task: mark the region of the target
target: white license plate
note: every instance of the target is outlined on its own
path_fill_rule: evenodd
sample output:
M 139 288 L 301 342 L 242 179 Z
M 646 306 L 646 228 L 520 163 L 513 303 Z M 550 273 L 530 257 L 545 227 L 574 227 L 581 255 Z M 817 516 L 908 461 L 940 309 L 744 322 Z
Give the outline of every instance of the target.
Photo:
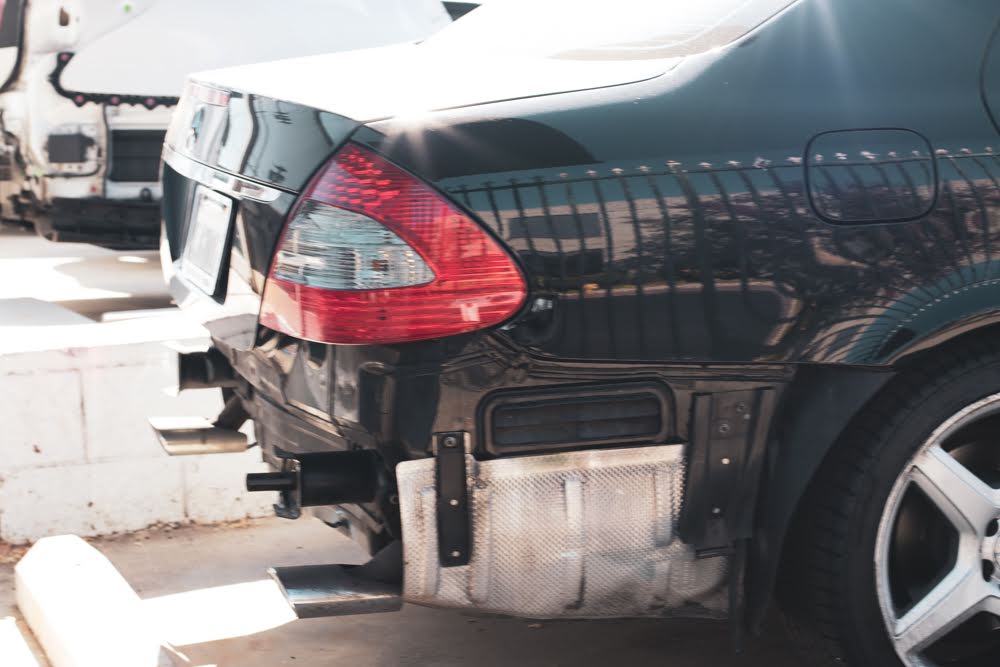
M 214 295 L 218 288 L 220 272 L 228 243 L 233 201 L 229 198 L 200 185 L 196 190 L 186 243 L 183 250 L 180 268 L 180 273 L 191 283 L 209 295 Z

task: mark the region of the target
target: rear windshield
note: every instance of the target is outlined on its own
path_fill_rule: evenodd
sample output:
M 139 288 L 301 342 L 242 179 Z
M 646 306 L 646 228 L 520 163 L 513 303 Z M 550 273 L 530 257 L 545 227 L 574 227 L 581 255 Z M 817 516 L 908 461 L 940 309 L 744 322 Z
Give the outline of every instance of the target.
M 703 52 L 729 43 L 744 35 L 797 0 L 489 0 L 485 4 L 429 39 L 426 44 L 448 48 L 453 53 L 460 49 L 470 52 L 495 52 L 499 54 L 585 60 L 644 60 L 674 58 Z

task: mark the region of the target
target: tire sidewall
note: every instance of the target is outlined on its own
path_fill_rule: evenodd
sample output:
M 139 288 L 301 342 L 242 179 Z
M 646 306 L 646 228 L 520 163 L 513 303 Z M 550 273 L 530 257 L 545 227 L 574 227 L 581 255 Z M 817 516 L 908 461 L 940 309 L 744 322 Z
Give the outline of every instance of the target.
M 847 563 L 840 576 L 845 605 L 844 612 L 850 626 L 844 634 L 851 663 L 860 666 L 902 666 L 888 633 L 878 600 L 876 572 L 878 567 L 877 541 L 879 528 L 889 497 L 900 476 L 909 466 L 912 460 L 938 427 L 961 410 L 982 399 L 1000 392 L 1000 359 L 994 359 L 990 363 L 945 376 L 926 387 L 899 412 L 895 414 L 875 446 L 876 450 L 865 473 L 848 520 Z

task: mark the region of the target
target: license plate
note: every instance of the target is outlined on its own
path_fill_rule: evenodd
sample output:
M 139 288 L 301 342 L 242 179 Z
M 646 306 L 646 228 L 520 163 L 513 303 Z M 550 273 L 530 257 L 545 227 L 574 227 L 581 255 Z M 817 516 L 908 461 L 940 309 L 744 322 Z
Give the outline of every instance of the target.
M 217 293 L 224 256 L 228 243 L 233 204 L 231 199 L 202 186 L 196 190 L 187 239 L 183 251 L 180 272 L 188 281 L 209 295 Z

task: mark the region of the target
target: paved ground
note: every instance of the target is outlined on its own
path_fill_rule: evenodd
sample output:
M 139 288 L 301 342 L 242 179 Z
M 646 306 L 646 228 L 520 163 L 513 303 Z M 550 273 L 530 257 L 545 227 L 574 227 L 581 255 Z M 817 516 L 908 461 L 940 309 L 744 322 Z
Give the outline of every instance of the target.
M 733 655 L 724 624 L 696 621 L 590 621 L 543 623 L 514 619 L 466 616 L 455 612 L 407 606 L 401 613 L 301 621 L 291 619 L 285 603 L 263 573 L 266 566 L 356 561 L 360 555 L 353 544 L 312 518 L 293 522 L 270 518 L 233 526 L 160 529 L 93 542 L 117 567 L 137 591 L 168 640 L 177 648 L 179 665 L 231 667 L 324 666 L 501 666 L 615 665 L 671 667 L 793 667 L 803 663 L 787 646 L 780 629 L 771 629 L 764 638 L 752 641 L 744 656 Z M 10 564 L 0 566 L 0 617 L 10 615 Z
M 158 251 L 115 252 L 84 244 L 52 243 L 39 237 L 32 231 L 9 225 L 0 225 L 0 300 L 31 298 L 60 305 L 89 318 L 99 320 L 107 313 L 163 308 L 169 306 L 170 299 L 161 274 Z

